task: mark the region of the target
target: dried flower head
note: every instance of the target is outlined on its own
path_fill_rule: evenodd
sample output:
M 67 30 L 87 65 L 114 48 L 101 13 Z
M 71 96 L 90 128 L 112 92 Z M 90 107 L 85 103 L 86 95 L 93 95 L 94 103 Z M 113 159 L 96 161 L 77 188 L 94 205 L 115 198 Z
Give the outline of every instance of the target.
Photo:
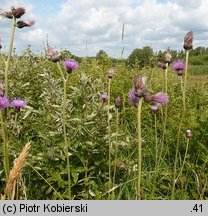
M 4 86 L 2 81 L 0 79 L 0 96 L 3 97 L 4 95 Z
M 101 93 L 101 100 L 104 102 L 106 102 L 108 98 L 108 97 L 107 93 L 103 93 L 102 95 Z
M 165 63 L 166 63 L 170 64 L 172 61 L 172 56 L 170 50 L 167 50 L 165 54 Z
M 159 92 L 151 96 L 146 97 L 146 98 L 149 102 L 153 102 L 163 105 L 167 103 L 168 103 L 169 99 L 168 95 L 167 94 L 162 92 Z
M 15 99 L 11 102 L 11 106 L 12 106 L 17 110 L 15 111 L 20 111 L 20 109 L 26 106 L 26 102 L 24 100 L 17 98 Z
M 186 137 L 189 138 L 192 136 L 192 131 L 188 129 L 187 131 L 186 129 Z
M 184 60 L 178 60 L 174 62 L 172 66 L 175 71 L 176 71 L 179 76 L 182 76 L 183 72 L 184 68 L 185 70 L 186 64 L 182 61 Z
M 54 62 L 54 63 L 59 61 L 61 59 L 61 55 L 52 47 L 51 48 L 48 44 L 47 48 L 47 52 L 52 62 Z
M 9 99 L 8 98 L 4 96 L 0 96 L 0 109 L 2 110 L 8 108 L 10 105 Z
M 112 67 L 110 70 L 109 68 L 108 74 L 108 78 L 111 79 L 112 79 L 115 73 L 115 71 Z
M 115 100 L 115 104 L 116 108 L 120 108 L 121 106 L 121 97 L 119 96 L 117 96 Z
M 136 77 L 134 81 L 134 85 L 135 93 L 137 96 L 141 98 L 142 97 L 146 96 L 147 92 L 146 85 L 145 87 L 146 77 L 142 77 L 138 76 L 140 77 Z
M 184 38 L 184 45 L 183 46 L 185 50 L 189 50 L 193 48 L 193 32 L 191 31 L 187 33 Z
M 164 69 L 164 71 L 167 67 L 165 66 L 167 65 L 161 62 L 158 62 L 158 67 Z
M 74 59 L 70 59 L 65 61 L 64 60 L 63 64 L 66 69 L 68 73 L 71 73 L 73 69 L 74 70 L 78 68 L 78 64 Z
M 30 27 L 35 24 L 35 21 L 33 20 L 29 20 L 27 21 L 18 21 L 16 24 L 17 27 L 19 28 Z
M 138 104 L 140 99 L 141 99 L 137 94 L 135 90 L 135 88 L 132 88 L 129 92 L 129 94 L 128 94 L 130 102 L 131 102 L 136 108 Z

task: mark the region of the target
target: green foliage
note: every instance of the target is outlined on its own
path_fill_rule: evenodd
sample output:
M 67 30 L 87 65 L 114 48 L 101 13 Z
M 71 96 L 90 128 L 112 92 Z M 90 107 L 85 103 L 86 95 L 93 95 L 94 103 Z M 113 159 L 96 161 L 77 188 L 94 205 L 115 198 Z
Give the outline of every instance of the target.
M 79 59 L 80 64 L 79 69 L 71 74 L 67 90 L 67 136 L 71 145 L 70 154 L 72 185 L 72 194 L 74 199 L 108 199 L 108 149 L 107 126 L 107 104 L 102 102 L 100 98 L 101 93 L 107 91 L 107 70 L 115 65 L 116 73 L 112 80 L 112 90 L 110 111 L 111 115 L 112 147 L 112 167 L 116 166 L 116 177 L 113 191 L 116 199 L 135 199 L 137 164 L 136 110 L 129 102 L 128 93 L 133 84 L 133 80 L 136 75 L 147 76 L 147 84 L 150 94 L 160 91 L 164 91 L 164 70 L 156 68 L 144 68 L 140 71 L 136 68 L 126 69 L 124 61 L 113 61 L 107 56 L 100 56 L 96 58 L 85 58 Z M 67 186 L 67 173 L 63 134 L 62 117 L 63 84 L 56 65 L 43 55 L 39 56 L 33 54 L 30 50 L 26 50 L 21 57 L 15 55 L 12 59 L 9 75 L 10 86 L 9 97 L 21 97 L 27 101 L 28 106 L 17 113 L 12 109 L 8 109 L 8 122 L 10 153 L 11 162 L 15 159 L 26 142 L 31 141 L 32 145 L 28 162 L 31 166 L 26 165 L 23 170 L 21 183 L 24 187 L 28 199 L 68 199 Z M 193 133 L 184 170 L 176 185 L 176 199 L 208 199 L 207 185 L 208 173 L 207 167 L 208 144 L 208 127 L 207 123 L 208 115 L 208 81 L 207 76 L 194 75 L 200 74 L 198 66 L 190 66 L 187 87 L 187 107 L 186 118 L 182 127 L 183 135 L 187 129 L 191 129 Z M 180 78 L 170 69 L 168 73 L 168 92 L 170 99 L 168 106 L 167 131 L 163 158 L 156 181 L 154 199 L 170 199 L 176 139 L 182 104 Z M 152 199 L 151 193 L 155 168 L 155 117 L 150 108 L 150 104 L 144 103 L 142 110 L 142 136 L 143 140 L 142 151 L 142 199 Z M 164 114 L 164 108 L 160 107 L 160 112 L 156 115 L 157 128 L 158 150 L 162 142 Z M 119 130 L 116 134 L 116 109 L 114 105 L 114 100 L 119 94 L 122 99 L 122 106 L 119 111 Z M 153 55 L 151 48 L 145 47 L 142 66 L 148 66 Z M 179 170 L 185 153 L 186 139 L 182 134 L 179 162 L 177 169 Z M 3 166 L 1 162 L 0 167 L 0 187 L 2 193 L 5 183 Z M 3 79 L 4 62 L 0 59 L 0 79 Z M 116 144 L 118 148 L 118 158 L 114 161 Z M 64 53 L 64 59 L 72 57 L 70 53 Z M 3 157 L 2 148 L 0 148 L 0 157 Z M 141 55 L 141 49 L 137 53 Z

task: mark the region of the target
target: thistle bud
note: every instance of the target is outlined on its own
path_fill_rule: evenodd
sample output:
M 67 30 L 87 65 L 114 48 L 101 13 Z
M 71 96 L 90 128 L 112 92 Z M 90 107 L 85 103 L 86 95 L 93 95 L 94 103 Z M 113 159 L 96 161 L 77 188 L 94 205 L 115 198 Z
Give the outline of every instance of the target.
M 12 13 L 15 18 L 21 18 L 22 14 L 23 16 L 25 12 L 25 9 L 21 7 L 17 8 L 12 7 L 11 9 Z
M 192 134 L 191 130 L 186 130 L 186 137 L 189 138 L 193 135 Z
M 48 44 L 47 51 L 47 52 L 50 57 L 51 61 L 55 63 L 59 61 L 61 59 L 61 55 L 52 47 L 51 48 Z
M 30 27 L 35 24 L 35 21 L 31 20 L 27 21 L 18 21 L 16 25 L 18 28 Z
M 158 62 L 158 67 L 164 69 L 164 71 L 167 67 L 165 66 L 167 65 L 161 62 Z
M 165 54 L 165 63 L 166 63 L 170 64 L 172 61 L 172 56 L 170 51 L 168 49 Z
M 152 112 L 156 114 L 159 110 L 158 106 L 156 105 L 155 105 L 151 106 L 151 108 Z
M 121 97 L 119 96 L 117 96 L 115 100 L 115 104 L 116 108 L 120 108 L 121 104 Z
M 109 68 L 108 74 L 108 78 L 111 79 L 112 79 L 113 75 L 114 77 L 115 71 L 112 67 L 110 70 Z
M 147 90 L 145 84 L 146 78 L 144 77 L 139 77 L 141 76 L 137 77 L 136 77 L 134 81 L 134 87 L 136 96 L 141 97 L 139 98 L 143 97 L 147 94 Z
M 193 32 L 191 31 L 187 33 L 184 38 L 184 45 L 183 46 L 185 50 L 189 50 L 193 48 Z
M 101 93 L 101 100 L 104 102 L 106 102 L 108 98 L 108 97 L 107 93 L 103 93 L 102 95 Z

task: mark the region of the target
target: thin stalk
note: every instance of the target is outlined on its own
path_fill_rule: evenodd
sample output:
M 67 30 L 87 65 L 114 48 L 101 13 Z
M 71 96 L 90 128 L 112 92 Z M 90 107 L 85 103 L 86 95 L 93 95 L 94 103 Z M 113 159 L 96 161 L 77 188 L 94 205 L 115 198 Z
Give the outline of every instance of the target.
M 151 199 L 153 199 L 155 190 L 155 186 L 158 173 L 159 168 L 158 163 L 158 145 L 157 130 L 157 117 L 155 113 L 154 117 L 154 121 L 155 137 L 155 173 L 153 181 L 153 186 L 151 194 Z
M 69 156 L 70 142 L 69 143 L 67 139 L 66 122 L 66 110 L 67 92 L 67 83 L 69 78 L 69 74 L 67 72 L 67 78 L 65 78 L 64 74 L 58 61 L 57 64 L 57 65 L 62 77 L 63 83 L 63 90 L 64 90 L 62 110 L 63 125 L 64 141 L 65 151 L 67 163 L 67 167 L 68 181 L 68 191 L 69 199 L 72 199 L 71 192 L 71 169 L 69 160 Z
M 178 180 L 181 174 L 182 174 L 186 159 L 189 145 L 190 140 L 191 139 L 187 138 L 186 148 L 184 158 L 181 169 L 179 173 L 177 179 L 176 177 L 176 182 Z
M 9 157 L 8 142 L 8 137 L 7 126 L 7 122 L 5 122 L 5 119 L 3 115 L 3 111 L 0 111 L 0 116 L 2 129 L 3 141 L 3 146 L 4 162 L 4 166 L 6 178 L 6 182 L 8 180 L 10 168 L 9 167 Z
M 6 63 L 5 72 L 4 74 L 5 78 L 5 96 L 8 96 L 8 74 L 10 62 L 13 48 L 14 39 L 15 29 L 16 19 L 17 18 L 13 17 L 12 22 L 12 29 L 10 43 L 9 48 L 8 55 Z
M 177 181 L 176 177 L 177 173 L 177 165 L 179 150 L 180 141 L 181 131 L 183 120 L 185 115 L 186 107 L 186 84 L 187 80 L 188 64 L 189 54 L 189 50 L 187 50 L 186 53 L 186 64 L 184 76 L 184 85 L 182 90 L 183 104 L 183 109 L 181 114 L 179 126 L 177 134 L 177 138 L 176 149 L 174 165 L 173 179 L 172 186 L 172 192 L 171 199 L 173 200 L 175 197 L 175 186 Z
M 137 166 L 138 170 L 138 175 L 137 190 L 137 194 L 136 199 L 139 200 L 141 199 L 141 173 L 142 169 L 141 171 L 142 165 L 141 167 L 142 159 L 142 144 L 141 127 L 141 111 L 143 99 L 142 97 L 139 101 L 139 103 L 137 109 L 137 125 L 138 141 L 138 162 Z
M 120 109 L 116 108 L 116 135 L 115 142 L 116 140 L 115 149 L 115 156 L 114 160 L 115 162 L 114 166 L 113 181 L 113 186 L 115 185 L 116 173 L 117 164 L 118 150 L 118 142 L 117 144 L 118 139 L 119 125 L 119 110 Z
M 168 106 L 166 102 L 165 107 L 164 122 L 163 129 L 163 133 L 161 145 L 160 152 L 158 160 L 158 166 L 160 166 L 161 159 L 162 159 L 164 144 L 166 136 L 167 119 L 167 106 Z M 168 91 L 168 66 L 169 66 L 167 62 L 166 64 L 165 75 L 165 91 L 166 95 Z
M 111 86 L 111 79 L 108 79 L 108 106 L 107 110 L 108 122 L 108 135 L 109 151 L 108 160 L 109 168 L 108 172 L 109 178 L 108 187 L 109 191 L 110 191 L 112 183 L 111 176 L 111 148 L 112 150 L 111 141 L 111 132 L 110 117 L 110 102 Z M 110 192 L 109 194 L 109 200 L 110 198 Z

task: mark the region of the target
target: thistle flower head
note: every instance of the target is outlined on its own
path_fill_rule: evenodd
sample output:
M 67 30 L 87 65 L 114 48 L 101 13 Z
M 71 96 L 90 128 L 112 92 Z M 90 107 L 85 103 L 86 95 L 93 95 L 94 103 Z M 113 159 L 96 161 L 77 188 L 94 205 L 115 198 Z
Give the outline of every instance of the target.
M 35 21 L 33 20 L 29 20 L 27 21 L 18 21 L 16 24 L 17 27 L 21 29 L 22 28 L 26 27 L 30 27 L 35 24 Z
M 111 79 L 112 79 L 115 73 L 115 71 L 112 67 L 110 70 L 109 68 L 108 74 L 108 78 Z
M 146 96 L 146 98 L 149 102 L 153 102 L 163 105 L 167 103 L 168 103 L 169 99 L 169 98 L 167 94 L 162 92 L 159 92 L 151 96 L 148 96 L 148 100 Z
M 102 93 L 101 96 L 101 100 L 104 102 L 106 102 L 108 98 L 108 97 L 107 93 Z
M 17 7 L 19 8 L 12 7 L 10 11 L 5 11 L 1 10 L 0 13 L 0 15 L 4 17 L 9 19 L 13 19 L 13 17 L 18 19 L 19 18 L 23 15 L 24 15 L 25 11 L 26 10 L 22 7 Z
M 12 13 L 15 18 L 21 18 L 21 16 L 25 14 L 25 9 L 22 7 L 14 8 L 13 6 L 11 9 Z
M 140 77 L 136 77 L 134 81 L 134 87 L 135 93 L 139 98 L 140 96 L 140 98 L 145 96 L 147 94 L 147 90 L 145 85 L 146 79 L 146 77 L 142 77 L 138 76 Z
M 12 106 L 17 110 L 15 111 L 20 111 L 20 109 L 26 106 L 26 102 L 24 100 L 17 98 L 15 99 L 11 102 L 11 106 Z
M 115 104 L 116 108 L 120 108 L 121 104 L 121 97 L 119 96 L 117 96 L 115 100 Z
M 8 108 L 10 104 L 9 101 L 9 99 L 8 98 L 4 96 L 0 96 L 0 109 L 2 110 Z
M 186 129 L 186 137 L 189 138 L 192 136 L 192 131 L 188 129 L 187 131 Z
M 171 64 L 170 63 L 172 62 L 172 56 L 170 50 L 168 49 L 165 54 L 165 63 Z
M 54 48 L 49 46 L 48 44 L 47 47 L 47 52 L 52 62 L 54 62 L 54 63 L 59 61 L 61 57 L 61 56 Z
M 130 102 L 131 102 L 136 108 L 139 102 L 140 98 L 137 94 L 135 90 L 135 88 L 132 88 L 129 92 L 129 94 L 128 94 Z
M 178 60 L 174 62 L 172 66 L 175 71 L 176 71 L 179 76 L 181 76 L 183 73 L 184 68 L 185 70 L 186 65 L 182 60 Z
M 187 33 L 184 38 L 184 45 L 183 46 L 185 50 L 189 50 L 193 48 L 193 32 L 191 31 Z
M 78 64 L 74 59 L 70 59 L 65 61 L 64 60 L 63 64 L 69 74 L 70 73 L 73 72 L 71 71 L 78 68 Z
M 158 67 L 164 69 L 164 71 L 167 67 L 165 66 L 167 65 L 161 62 L 158 62 Z
M 159 109 L 160 108 L 156 105 L 152 105 L 154 106 L 151 106 L 151 109 L 153 113 L 157 113 Z

